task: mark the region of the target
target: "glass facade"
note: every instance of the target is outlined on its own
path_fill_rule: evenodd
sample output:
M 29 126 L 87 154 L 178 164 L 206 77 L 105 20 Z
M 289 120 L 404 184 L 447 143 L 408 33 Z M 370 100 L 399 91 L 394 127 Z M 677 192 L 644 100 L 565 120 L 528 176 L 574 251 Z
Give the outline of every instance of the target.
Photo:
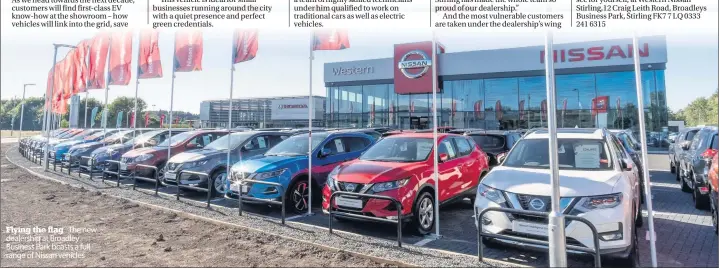
M 547 127 L 546 102 L 546 81 L 544 76 L 444 81 L 444 88 L 437 96 L 439 126 L 453 126 L 458 128 L 517 129 Z M 556 75 L 557 103 L 557 127 L 604 127 L 612 129 L 637 129 L 637 100 L 634 71 L 620 72 Z M 431 94 L 397 95 L 392 84 L 328 87 L 326 101 L 326 127 L 357 127 L 388 126 L 406 129 L 423 129 L 432 127 Z M 667 125 L 668 113 L 666 102 L 664 70 L 642 71 L 642 80 L 647 127 L 651 131 L 661 131 L 662 127 Z

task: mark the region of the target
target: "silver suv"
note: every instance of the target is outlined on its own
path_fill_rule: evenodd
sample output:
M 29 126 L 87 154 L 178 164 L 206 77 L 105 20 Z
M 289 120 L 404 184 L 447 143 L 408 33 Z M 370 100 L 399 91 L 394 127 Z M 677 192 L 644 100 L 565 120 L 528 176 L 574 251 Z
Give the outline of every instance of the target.
M 709 185 L 704 175 L 704 170 L 708 161 L 713 157 L 719 144 L 717 136 L 717 127 L 702 127 L 694 136 L 691 145 L 683 144 L 682 148 L 684 152 L 678 166 L 677 174 L 681 179 L 682 192 L 691 192 L 695 207 L 699 209 L 704 209 L 708 207 L 709 203 Z
M 679 163 L 682 158 L 684 151 L 683 147 L 689 148 L 693 139 L 695 134 L 699 131 L 699 128 L 686 128 L 679 133 L 676 137 L 674 142 L 669 146 L 668 153 L 669 160 L 671 173 L 676 173 L 676 177 L 677 182 L 681 180 L 679 173 L 677 173 L 677 168 Z

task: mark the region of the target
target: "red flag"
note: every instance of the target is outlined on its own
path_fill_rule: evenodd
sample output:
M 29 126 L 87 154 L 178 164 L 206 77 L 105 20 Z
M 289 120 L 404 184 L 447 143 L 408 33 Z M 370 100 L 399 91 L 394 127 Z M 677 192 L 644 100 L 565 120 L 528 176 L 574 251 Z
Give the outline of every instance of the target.
M 251 60 L 255 58 L 258 50 L 258 32 L 256 29 L 250 30 L 244 30 L 238 29 L 234 31 L 233 44 L 233 63 L 238 63 L 247 61 Z
M 108 53 L 109 43 L 109 34 L 105 33 L 100 33 L 94 37 L 91 43 L 89 51 L 88 78 L 88 89 L 101 89 L 105 88 L 105 70 Z
M 159 32 L 153 29 L 145 29 L 140 32 L 138 63 L 138 79 L 161 78 L 163 75 L 162 67 L 160 57 L 159 44 L 158 40 Z
M 76 80 L 77 76 L 76 77 L 77 69 L 76 71 L 75 53 L 76 49 L 73 49 L 66 57 L 66 58 L 63 62 L 63 71 L 64 69 L 63 78 L 63 83 L 64 87 L 63 90 L 63 94 L 64 98 L 68 98 L 74 94 L 75 94 L 75 88 L 77 84 Z
M 178 118 L 180 117 L 176 117 L 174 123 L 175 124 L 179 124 L 180 119 Z
M 54 70 L 53 91 L 52 93 L 53 97 L 53 102 L 55 102 L 63 95 L 66 88 L 66 79 L 65 60 L 56 63 Z M 56 109 L 58 107 L 52 106 Z
M 176 72 L 185 72 L 200 71 L 202 70 L 203 48 L 203 35 L 202 31 L 194 29 L 189 30 L 185 30 L 177 32 L 175 38 L 174 67 Z
M 164 124 L 165 116 L 163 113 L 161 116 L 160 114 L 160 128 L 163 128 Z
M 136 113 L 134 112 L 130 112 L 129 119 L 130 123 L 129 121 L 129 126 L 127 127 L 131 126 L 134 126 Z
M 540 105 L 541 113 L 541 117 L 543 120 L 547 120 L 547 101 L 546 99 L 542 101 Z
M 478 119 L 483 119 L 482 110 L 483 112 L 483 100 L 479 100 L 474 103 L 474 107 L 475 117 Z
M 456 114 L 457 105 L 456 100 L 452 100 L 451 109 L 451 115 L 453 116 L 457 115 Z
M 415 110 L 415 104 L 413 100 L 410 104 L 409 110 L 410 112 L 414 112 Z
M 320 30 L 313 31 L 312 42 L 312 50 L 340 50 L 350 48 L 350 44 L 347 31 L 346 29 L 324 29 Z
M 524 108 L 525 100 L 520 100 L 518 109 L 519 111 L 519 118 L 520 120 L 524 120 L 525 117 L 524 112 L 525 109 Z
M 89 40 L 83 40 L 78 44 L 76 49 L 74 49 L 74 60 L 73 58 L 75 73 L 75 80 L 73 91 L 73 93 L 80 93 L 86 91 L 88 76 L 87 57 L 89 50 L 88 50 L 90 42 Z
M 495 115 L 497 120 L 501 120 L 503 117 L 503 112 L 501 102 L 500 100 L 497 100 L 495 106 Z
M 110 75 L 108 83 L 110 85 L 128 85 L 131 77 L 131 70 L 132 40 L 133 36 L 131 31 L 123 31 L 121 32 L 116 32 L 112 33 L 111 39 L 109 67 L 108 71 Z
M 50 102 L 47 100 L 52 100 L 52 93 L 54 85 L 54 81 L 53 70 L 52 67 L 48 73 L 47 84 L 46 89 L 46 93 L 44 97 L 46 98 L 45 109 L 50 108 Z
M 145 117 L 145 127 L 148 127 L 149 123 L 149 118 L 150 120 L 149 113 L 150 112 L 146 112 Z

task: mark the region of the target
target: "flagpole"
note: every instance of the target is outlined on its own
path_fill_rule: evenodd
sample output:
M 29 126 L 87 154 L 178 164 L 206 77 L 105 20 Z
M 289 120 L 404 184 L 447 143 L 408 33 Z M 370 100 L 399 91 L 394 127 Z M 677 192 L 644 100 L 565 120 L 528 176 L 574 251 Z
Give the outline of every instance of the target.
M 650 251 L 652 267 L 657 267 L 656 246 L 656 236 L 654 228 L 653 208 L 651 188 L 650 175 L 648 167 L 648 160 L 644 109 L 643 88 L 641 80 L 641 70 L 638 39 L 637 34 L 633 33 L 633 55 L 635 74 L 635 79 L 637 91 L 638 109 L 638 118 L 639 122 L 642 160 L 643 165 L 642 166 L 644 178 L 644 187 L 646 208 L 648 212 L 648 224 L 650 244 Z
M 561 211 L 560 200 L 560 182 L 558 160 L 556 102 L 556 97 L 554 67 L 553 54 L 554 56 L 553 43 L 553 32 L 550 30 L 546 32 L 545 47 L 545 64 L 547 95 L 547 118 L 549 138 L 548 140 L 549 154 L 549 158 L 551 190 L 551 209 L 548 220 L 550 267 L 567 267 L 566 241 L 565 232 L 565 220 Z
M 436 34 L 434 30 L 432 30 L 432 55 L 431 57 L 432 61 L 431 65 L 432 71 L 432 93 L 433 103 L 432 108 L 434 128 L 433 129 L 433 170 L 433 179 L 435 183 L 434 193 L 435 199 L 434 210 L 434 214 L 436 218 L 435 229 L 435 237 L 440 237 L 439 197 L 439 189 L 438 164 L 439 160 L 438 155 L 438 139 L 437 106 L 437 88 L 438 84 L 437 77 L 438 77 L 437 70 L 437 49 Z
M 108 39 L 109 43 L 108 48 L 107 67 L 108 67 L 106 79 L 105 99 L 104 102 L 103 113 L 101 123 L 103 130 L 103 135 L 107 130 L 107 117 L 109 113 L 108 108 L 108 95 L 110 87 L 111 71 L 111 66 L 110 66 L 112 51 L 112 35 L 109 35 Z M 103 147 L 104 145 L 104 138 L 103 141 Z
M 232 126 L 232 102 L 234 86 L 234 74 L 235 70 L 234 59 L 231 59 L 231 71 L 230 90 L 229 97 L 228 120 L 228 141 L 226 169 L 226 174 L 223 180 L 223 186 L 226 186 L 225 192 L 229 190 L 228 179 L 230 175 L 231 164 L 230 160 L 231 156 L 231 147 L 230 149 L 231 144 Z M 241 206 L 242 200 L 241 202 L 242 196 L 242 187 L 241 189 L 242 184 L 240 183 L 238 190 L 238 201 Z
M 47 172 L 49 168 L 48 162 L 50 137 L 50 118 L 51 114 L 49 110 L 52 109 L 52 100 L 54 96 L 55 84 L 56 76 L 55 78 L 56 67 L 56 63 L 58 48 L 67 45 L 53 44 L 54 48 L 54 52 L 52 68 L 52 82 L 50 88 L 50 95 L 46 97 L 46 105 L 44 110 L 45 126 L 44 126 L 46 138 L 45 149 L 43 155 L 44 163 L 43 161 L 44 171 Z
M 168 162 L 171 156 L 171 152 L 172 140 L 171 141 L 172 133 L 172 116 L 173 108 L 174 92 L 175 80 L 176 68 L 174 64 L 176 56 L 177 40 L 177 32 L 175 32 L 175 37 L 173 41 L 174 45 L 173 46 L 173 58 L 172 63 L 173 61 L 172 76 L 171 84 L 170 105 L 169 115 L 168 134 L 168 148 L 167 153 L 166 164 Z M 177 179 L 177 189 L 178 195 L 175 199 L 179 200 L 179 194 L 180 190 L 179 183 L 179 176 Z
M 312 209 L 311 211 L 312 201 L 312 187 L 313 183 L 312 174 L 312 159 L 313 155 L 312 140 L 313 103 L 312 74 L 312 68 L 314 57 L 314 32 L 310 29 L 310 37 L 309 72 L 309 87 L 308 110 L 309 108 L 308 117 L 308 150 L 309 148 L 308 157 L 308 187 L 309 191 L 308 202 L 308 215 L 312 215 Z
M 137 65 L 136 79 L 135 96 L 133 114 L 133 127 L 132 125 L 133 133 L 133 139 L 137 136 L 136 125 L 137 117 L 138 108 L 137 110 L 138 102 L 138 96 L 140 80 L 139 81 L 140 71 L 140 62 L 141 64 L 140 58 L 141 54 L 142 38 L 142 34 L 140 31 L 138 34 L 138 55 L 137 60 L 138 58 Z

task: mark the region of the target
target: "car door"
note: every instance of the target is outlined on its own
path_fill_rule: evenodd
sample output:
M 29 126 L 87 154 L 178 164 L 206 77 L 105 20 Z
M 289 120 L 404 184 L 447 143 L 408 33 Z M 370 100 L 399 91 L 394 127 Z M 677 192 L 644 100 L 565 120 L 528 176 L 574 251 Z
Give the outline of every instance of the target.
M 616 136 L 612 135 L 609 140 L 610 147 L 612 147 L 617 154 L 613 157 L 617 159 L 617 164 L 619 169 L 625 177 L 631 180 L 632 192 L 634 194 L 634 198 L 639 202 L 640 193 L 641 191 L 639 183 L 639 177 L 637 167 L 635 164 L 632 169 L 633 170 L 627 171 L 621 168 L 621 163 L 623 160 L 634 164 L 633 160 L 631 158 L 627 153 L 621 143 Z
M 460 194 L 473 189 L 474 187 L 478 185 L 481 171 L 480 162 L 480 157 L 478 152 L 473 150 L 472 145 L 465 137 L 454 137 L 453 139 L 457 149 L 460 172 L 462 174 L 457 178 L 460 185 L 456 194 Z
M 338 135 L 331 137 L 322 143 L 320 149 L 314 154 L 313 159 L 312 176 L 319 185 L 323 186 L 329 173 L 338 165 L 346 161 L 348 149 L 345 145 L 344 136 Z M 323 156 L 318 155 L 323 151 L 329 152 L 328 154 Z
M 459 166 L 462 162 L 461 158 L 458 158 L 457 150 L 453 140 L 446 137 L 439 141 L 438 142 L 438 157 L 445 153 L 448 158 L 444 161 L 440 161 L 438 165 L 439 171 L 438 175 L 439 179 L 439 200 L 442 202 L 455 196 L 461 189 L 462 184 L 460 180 L 461 173 Z
M 702 138 L 706 132 L 702 130 L 696 133 L 695 133 L 691 141 L 691 145 L 689 149 L 684 152 L 682 157 L 682 161 L 684 172 L 684 176 L 689 176 L 689 174 L 692 170 L 692 166 L 694 157 L 696 153 L 701 146 Z

